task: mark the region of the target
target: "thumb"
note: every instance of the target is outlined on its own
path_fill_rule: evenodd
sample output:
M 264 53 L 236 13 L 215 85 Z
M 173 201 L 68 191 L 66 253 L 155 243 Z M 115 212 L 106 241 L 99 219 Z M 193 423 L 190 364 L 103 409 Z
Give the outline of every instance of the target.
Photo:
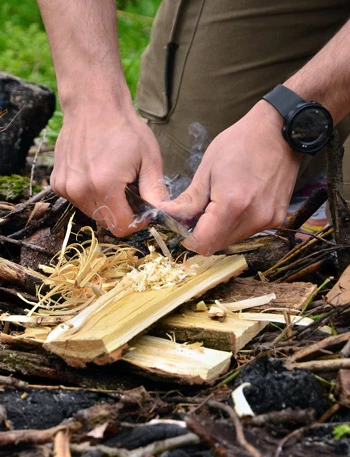
M 197 219 L 204 211 L 210 200 L 210 195 L 209 186 L 203 181 L 194 178 L 190 186 L 173 201 L 165 201 L 159 204 L 160 209 L 168 213 L 178 220 L 181 221 L 187 221 Z

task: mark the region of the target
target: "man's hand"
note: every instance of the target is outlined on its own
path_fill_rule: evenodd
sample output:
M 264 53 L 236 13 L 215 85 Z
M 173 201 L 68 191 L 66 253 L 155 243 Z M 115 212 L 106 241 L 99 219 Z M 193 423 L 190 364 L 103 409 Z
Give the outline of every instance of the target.
M 108 102 L 89 111 L 85 105 L 81 111 L 74 109 L 74 115 L 66 111 L 63 127 L 56 144 L 54 169 L 51 178 L 51 184 L 54 191 L 66 198 L 87 215 L 106 227 L 117 236 L 122 236 L 141 229 L 148 223 L 146 219 L 136 224 L 125 196 L 125 186 L 137 179 L 141 195 L 149 201 L 155 203 L 166 198 L 166 192 L 163 180 L 162 162 L 157 141 L 148 126 L 132 112 L 126 117 L 112 110 L 108 111 Z
M 51 179 L 53 189 L 73 203 L 86 214 L 109 229 L 117 236 L 122 236 L 143 228 L 147 223 L 147 219 L 136 224 L 125 196 L 125 186 L 137 179 L 141 196 L 155 204 L 166 198 L 167 192 L 163 180 L 162 162 L 158 144 L 151 130 L 136 114 L 120 60 L 117 33 L 116 6 L 114 0 L 55 0 L 38 0 L 48 36 L 56 71 L 59 95 L 64 116 L 64 124 L 56 145 L 54 170 Z
M 199 217 L 197 224 L 193 232 L 183 243 L 186 248 L 204 255 L 209 255 L 237 241 L 248 237 L 262 230 L 279 226 L 284 220 L 301 161 L 301 154 L 293 152 L 281 135 L 282 118 L 266 101 L 260 101 L 249 113 L 238 122 L 217 136 L 208 148 L 189 188 L 174 201 L 161 204 L 161 208 L 183 221 Z

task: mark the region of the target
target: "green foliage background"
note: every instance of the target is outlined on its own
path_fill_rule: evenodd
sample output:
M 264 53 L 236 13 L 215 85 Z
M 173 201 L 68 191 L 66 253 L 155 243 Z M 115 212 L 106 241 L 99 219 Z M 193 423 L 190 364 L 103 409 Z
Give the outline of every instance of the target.
M 39 84 L 43 84 L 57 92 L 56 80 L 47 38 L 38 7 L 35 0 L 1 0 L 0 5 L 0 15 L 1 19 L 0 32 L 0 71 L 8 72 L 22 78 Z M 118 27 L 120 52 L 128 84 L 133 97 L 135 94 L 139 70 L 140 56 L 149 40 L 152 23 L 161 0 L 118 0 L 117 5 L 119 12 Z M 47 133 L 48 138 L 54 141 L 58 134 L 62 123 L 62 115 L 58 101 L 56 113 L 50 121 Z

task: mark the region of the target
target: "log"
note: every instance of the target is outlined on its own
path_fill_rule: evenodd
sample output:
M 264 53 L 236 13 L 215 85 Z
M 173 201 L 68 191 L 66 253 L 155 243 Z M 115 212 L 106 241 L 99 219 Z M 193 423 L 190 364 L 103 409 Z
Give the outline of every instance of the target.
M 215 320 L 208 318 L 208 313 L 204 312 L 185 311 L 184 313 L 172 315 L 161 320 L 153 330 L 152 328 L 152 334 L 164 337 L 168 334 L 173 335 L 176 341 L 181 343 L 186 342 L 192 343 L 197 342 L 203 342 L 204 346 L 225 351 L 231 351 L 234 355 L 264 329 L 268 322 L 250 321 L 241 319 L 234 315 L 227 315 L 224 321 Z
M 168 339 L 164 339 L 146 335 L 138 338 L 128 352 L 125 353 L 122 360 L 132 365 L 142 369 L 143 375 L 147 374 L 186 384 L 202 384 L 212 381 L 216 379 L 227 371 L 230 365 L 232 353 L 208 348 L 198 345 L 187 345 L 177 343 Z
M 25 291 L 32 294 L 36 292 L 36 287 L 42 285 L 42 279 L 40 276 L 30 272 L 25 268 L 20 265 L 10 261 L 4 258 L 0 258 L 0 278 L 13 285 L 19 287 Z
M 218 284 L 238 275 L 248 267 L 243 256 L 230 256 L 220 255 L 208 257 L 196 256 L 188 260 L 188 266 L 196 265 L 196 275 L 188 277 L 181 283 L 175 286 L 141 292 L 130 290 L 122 290 L 116 293 L 113 289 L 97 299 L 95 303 L 84 310 L 67 322 L 56 327 L 49 335 L 44 344 L 44 348 L 60 356 L 69 364 L 73 366 L 84 366 L 89 362 L 100 364 L 110 363 L 121 358 L 129 341 L 146 330 L 150 326 L 185 302 L 204 293 Z

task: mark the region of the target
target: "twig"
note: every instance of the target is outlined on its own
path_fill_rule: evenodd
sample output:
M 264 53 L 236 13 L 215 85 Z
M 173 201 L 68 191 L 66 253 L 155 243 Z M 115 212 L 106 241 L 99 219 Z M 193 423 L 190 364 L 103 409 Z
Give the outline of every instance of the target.
M 46 138 L 46 130 L 45 128 L 43 135 L 37 148 L 34 156 L 31 168 L 30 184 L 29 193 L 30 197 L 32 197 L 33 193 L 33 185 L 35 168 L 37 160 L 38 155 L 41 150 L 43 143 Z
M 55 435 L 60 431 L 69 429 L 72 432 L 77 430 L 81 427 L 81 423 L 73 422 L 71 423 L 63 424 L 50 428 L 43 430 L 29 429 L 0 432 L 0 446 L 18 445 L 22 443 L 31 444 L 44 444 L 52 441 Z
M 292 266 L 298 266 L 299 260 L 285 267 L 282 266 L 285 265 L 298 255 L 302 253 L 304 250 L 309 248 L 316 243 L 320 238 L 322 234 L 322 238 L 323 237 L 327 236 L 333 232 L 333 228 L 323 229 L 318 233 L 319 235 L 309 240 L 306 240 L 296 246 L 288 253 L 274 265 L 264 272 L 263 271 L 262 276 L 266 277 L 278 274 L 283 271 Z M 305 259 L 312 258 L 316 255 L 321 252 L 327 252 L 327 249 L 316 252 L 318 253 L 313 253 L 308 256 L 303 258 L 302 261 Z M 338 248 L 334 245 L 330 250 L 335 250 Z
M 26 390 L 29 388 L 29 384 L 27 382 L 16 379 L 16 378 L 5 376 L 0 375 L 0 385 L 3 385 L 12 386 L 18 389 L 22 390 Z
M 283 448 L 290 439 L 300 437 L 306 432 L 314 430 L 318 428 L 325 427 L 333 427 L 339 425 L 344 425 L 344 422 L 340 422 L 336 423 L 325 423 L 323 424 L 315 423 L 311 425 L 302 427 L 298 429 L 295 430 L 289 434 L 284 437 L 279 443 L 276 450 L 274 457 L 279 457 L 281 452 Z
M 287 362 L 285 364 L 286 368 L 291 369 L 295 368 L 300 369 L 306 369 L 314 372 L 323 371 L 337 371 L 340 369 L 350 369 L 350 359 L 339 359 L 323 360 L 319 360 L 303 362 L 297 362 L 293 363 Z
M 61 215 L 64 209 L 69 203 L 68 201 L 61 197 L 57 199 L 51 210 L 47 212 L 44 217 L 38 220 L 33 220 L 30 224 L 16 232 L 15 232 L 8 236 L 13 239 L 20 239 L 29 237 L 32 233 L 40 228 L 50 224 L 54 218 L 56 214 Z
M 80 454 L 87 454 L 93 451 L 99 451 L 103 456 L 112 457 L 148 457 L 152 455 L 157 455 L 165 452 L 171 450 L 186 446 L 198 445 L 200 441 L 199 437 L 193 433 L 188 433 L 186 434 L 152 443 L 147 446 L 132 450 L 113 448 L 102 445 L 94 446 L 83 444 L 70 444 L 70 450 L 75 453 Z
M 9 128 L 19 115 L 25 106 L 25 104 L 23 104 L 18 111 L 10 121 L 8 124 L 2 127 L 0 127 L 0 133 L 4 132 L 5 131 Z M 7 114 L 8 111 L 6 109 L 5 113 L 3 110 L 0 114 L 1 114 L 0 118 L 1 117 L 5 114 Z
M 342 334 L 325 338 L 318 342 L 309 346 L 303 348 L 295 353 L 287 360 L 291 363 L 297 362 L 296 361 L 312 354 L 316 352 L 321 351 L 326 348 L 330 346 L 337 345 L 346 342 L 350 339 L 350 332 Z
M 285 222 L 280 229 L 298 229 L 315 213 L 328 198 L 327 190 L 324 187 L 315 191 L 301 206 L 290 219 Z
M 278 411 L 273 411 L 244 419 L 243 418 L 244 423 L 251 425 L 260 426 L 264 426 L 268 423 L 270 424 L 295 423 L 304 424 L 308 424 L 312 423 L 315 418 L 315 410 L 311 408 L 303 409 L 295 409 L 288 408 Z
M 235 426 L 237 442 L 254 457 L 262 457 L 259 451 L 255 447 L 248 443 L 244 435 L 243 428 L 241 423 L 237 415 L 234 410 L 230 406 L 220 402 L 212 400 L 208 400 L 208 406 L 214 408 L 219 409 L 227 413 L 230 418 Z
M 329 312 L 325 315 L 316 320 L 311 324 L 307 327 L 304 328 L 300 327 L 298 331 L 294 334 L 294 338 L 295 337 L 301 338 L 304 333 L 309 331 L 312 330 L 317 331 L 320 326 L 325 325 L 335 317 L 339 314 L 347 312 L 350 308 L 350 304 L 340 307 L 336 307 L 334 308 Z M 313 312 L 314 314 L 314 309 Z
M 15 208 L 6 215 L 4 217 L 0 218 L 0 225 L 4 225 L 8 220 L 22 212 L 28 208 L 28 207 L 37 202 L 40 201 L 49 195 L 52 191 L 51 187 L 49 186 L 48 186 L 40 192 L 36 194 L 25 202 L 23 203 L 18 204 Z
M 0 243 L 8 243 L 13 244 L 19 246 L 23 246 L 30 249 L 34 251 L 40 252 L 50 256 L 53 254 L 49 252 L 44 248 L 40 246 L 36 245 L 20 240 L 13 239 L 2 235 L 0 235 Z
M 20 265 L 0 257 L 0 278 L 12 284 L 20 287 L 24 290 L 30 293 L 36 293 L 36 286 L 41 285 L 43 281 L 40 276 L 30 272 L 27 269 Z

